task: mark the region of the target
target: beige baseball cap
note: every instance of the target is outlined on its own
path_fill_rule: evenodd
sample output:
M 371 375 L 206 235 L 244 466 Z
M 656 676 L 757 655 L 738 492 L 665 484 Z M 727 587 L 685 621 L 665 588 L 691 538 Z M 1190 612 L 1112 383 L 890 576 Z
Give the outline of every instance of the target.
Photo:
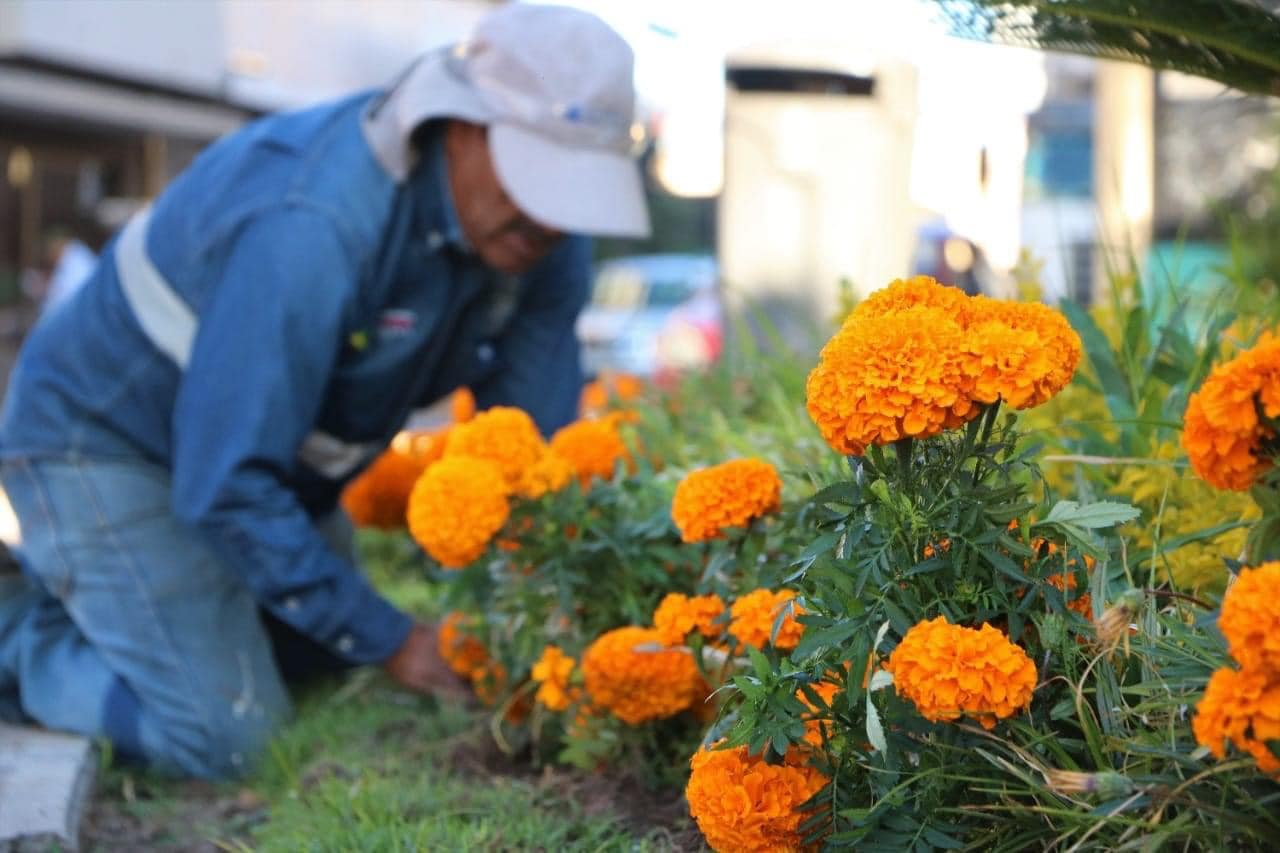
M 488 125 L 491 153 L 499 180 L 516 205 L 531 218 L 562 231 L 606 236 L 645 237 L 651 231 L 641 176 L 634 157 L 644 136 L 634 121 L 633 53 L 625 41 L 598 17 L 580 10 L 562 6 L 507 4 L 484 17 L 468 40 L 424 55 L 365 116 L 364 132 L 381 164 L 398 180 L 406 178 L 413 164 L 408 138 L 425 120 L 447 117 Z

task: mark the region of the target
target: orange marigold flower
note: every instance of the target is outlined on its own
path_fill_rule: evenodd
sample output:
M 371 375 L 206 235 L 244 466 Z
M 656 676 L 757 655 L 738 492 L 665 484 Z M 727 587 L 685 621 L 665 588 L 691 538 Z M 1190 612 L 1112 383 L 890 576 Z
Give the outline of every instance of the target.
M 792 590 L 780 590 L 776 592 L 761 588 L 739 597 L 731 605 L 729 631 L 740 643 L 760 649 L 770 641 L 775 623 L 784 606 L 796 596 Z M 805 610 L 798 605 L 792 605 L 792 611 L 783 620 L 774 643 L 775 649 L 788 650 L 796 647 L 804 633 L 804 626 L 796 621 L 796 616 L 804 614 Z
M 410 535 L 442 566 L 449 568 L 464 568 L 482 554 L 492 538 L 504 525 L 509 515 L 505 481 L 499 468 L 489 461 L 465 456 L 449 456 L 429 466 L 415 486 L 410 496 L 407 513 Z
M 981 410 L 972 400 L 971 358 L 967 351 L 966 333 L 950 311 L 921 305 L 878 316 L 869 322 L 856 311 L 821 351 L 818 365 L 810 372 L 806 385 L 806 407 L 827 443 L 840 454 L 862 455 L 869 444 L 886 444 L 907 437 L 928 437 L 961 425 L 977 416 Z
M 574 476 L 575 472 L 573 465 L 567 460 L 555 452 L 546 451 L 538 460 L 523 471 L 515 492 L 521 497 L 533 500 L 564 488 Z
M 1223 600 L 1219 622 L 1219 626 L 1227 640 L 1230 654 L 1245 670 L 1264 669 L 1280 673 L 1280 560 L 1262 564 L 1255 568 L 1242 569 L 1235 581 L 1229 588 Z
M 689 632 L 696 630 L 707 639 L 714 639 L 722 633 L 723 626 L 717 621 L 726 608 L 720 596 L 713 594 L 691 597 L 682 593 L 668 593 L 659 604 L 653 615 L 654 628 L 660 633 L 662 643 L 669 646 L 683 645 Z
M 805 731 L 804 740 L 813 746 L 821 748 L 823 741 L 822 731 L 825 727 L 828 740 L 832 737 L 833 733 L 829 711 L 833 699 L 841 688 L 841 684 L 830 682 L 821 682 L 811 685 L 823 702 L 822 708 L 813 704 L 803 690 L 797 691 L 796 696 L 806 707 L 812 715 L 804 721 Z
M 395 436 L 387 450 L 374 460 L 371 466 L 350 482 L 344 490 L 341 500 L 344 509 L 357 527 L 373 527 L 390 530 L 403 528 L 406 523 L 405 515 L 409 496 L 417 480 L 428 465 L 441 457 L 447 430 L 423 431 L 402 431 Z
M 1082 355 L 1082 342 L 1062 313 L 1044 304 L 997 300 L 980 296 L 972 298 L 975 320 L 969 326 L 969 341 L 976 360 L 974 398 L 987 404 L 1000 399 L 1019 410 L 1046 403 L 1071 381 Z
M 730 749 L 700 748 L 691 759 L 692 772 L 685 791 L 691 813 L 711 849 L 724 853 L 764 853 L 768 851 L 798 851 L 804 849 L 800 826 L 805 816 L 799 809 L 827 784 L 828 780 L 822 773 L 806 764 L 798 753 L 782 764 L 773 765 L 748 754 L 746 746 Z
M 623 372 L 610 375 L 610 386 L 614 395 L 619 401 L 626 402 L 639 398 L 644 393 L 644 381 L 637 377 Z
M 924 275 L 896 283 L 871 295 L 855 309 L 823 349 L 806 385 L 807 409 L 829 445 L 840 453 L 861 455 L 869 445 L 887 444 L 906 437 L 929 437 L 964 424 L 979 414 L 982 405 L 1001 401 L 1020 409 L 1038 405 L 1050 399 L 1071 380 L 1082 353 L 1080 339 L 1060 312 L 1042 304 L 1009 302 L 969 296 Z
M 602 379 L 596 379 L 584 385 L 581 393 L 579 405 L 579 415 L 588 416 L 601 413 L 607 408 L 609 400 L 609 390 Z
M 582 655 L 582 667 L 586 688 L 593 704 L 608 710 L 625 723 L 636 725 L 673 716 L 687 709 L 706 695 L 707 687 L 688 651 L 664 649 L 659 632 L 654 629 L 631 626 L 612 630 L 597 638 Z
M 948 553 L 951 547 L 951 540 L 944 537 L 938 544 L 937 548 L 931 543 L 926 544 L 922 551 L 924 559 L 929 559 L 940 553 Z
M 973 300 L 959 288 L 943 284 L 929 276 L 921 275 L 902 280 L 895 280 L 885 287 L 875 291 L 855 307 L 850 319 L 856 317 L 863 322 L 915 307 L 925 307 L 939 309 L 952 316 L 958 323 L 966 324 L 970 321 L 973 311 Z
M 594 477 L 607 480 L 612 478 L 618 461 L 622 461 L 630 471 L 634 472 L 635 465 L 618 429 L 618 417 L 603 417 L 579 420 L 564 427 L 555 433 L 550 442 L 551 451 L 568 461 L 577 475 L 583 490 L 588 489 Z
M 470 389 L 465 387 L 460 387 L 452 393 L 449 404 L 452 422 L 456 424 L 468 422 L 476 415 L 476 400 Z
M 644 390 L 644 382 L 638 378 L 627 374 L 618 374 L 610 373 L 584 385 L 580 398 L 579 411 L 582 416 L 592 416 L 601 414 L 608 408 L 611 402 L 626 402 L 639 398 Z
M 1053 574 L 1045 577 L 1044 581 L 1063 593 L 1067 608 L 1088 620 L 1092 619 L 1091 595 L 1087 591 L 1078 596 L 1074 594 L 1078 586 L 1078 582 L 1073 571 Z M 1061 549 L 1059 545 L 1042 537 L 1032 539 L 1031 548 L 1040 560 L 1057 554 Z M 1096 564 L 1096 560 L 1086 553 L 1083 557 L 1087 571 L 1091 573 Z M 1065 563 L 1069 569 L 1077 565 L 1076 559 L 1072 558 Z M 1018 591 L 1018 598 L 1022 597 L 1024 592 Z M 1024 562 L 1024 567 L 1030 565 Z
M 1210 679 L 1202 699 L 1197 706 L 1192 728 L 1197 742 L 1206 747 L 1218 758 L 1225 758 L 1227 741 L 1253 756 L 1261 771 L 1280 775 L 1280 761 L 1267 746 L 1268 741 L 1280 740 L 1280 670 L 1236 670 L 1223 668 L 1216 671 Z
M 483 665 L 472 671 L 469 677 L 474 691 L 478 699 L 485 705 L 491 707 L 497 705 L 503 695 L 507 691 L 508 681 L 508 675 L 505 666 L 500 662 L 488 659 Z
M 489 655 L 484 645 L 474 636 L 465 630 L 470 627 L 474 627 L 476 620 L 472 617 L 458 611 L 452 611 L 445 616 L 438 625 L 437 638 L 437 648 L 441 657 L 454 673 L 470 680 L 473 674 L 483 669 L 489 663 Z
M 564 711 L 575 698 L 570 688 L 570 681 L 576 662 L 556 645 L 547 645 L 539 659 L 532 668 L 530 678 L 540 685 L 535 695 L 535 700 L 552 711 Z
M 672 507 L 672 516 L 685 542 L 696 542 L 721 537 L 726 528 L 746 526 L 751 520 L 777 510 L 781 500 L 781 480 L 772 465 L 756 457 L 733 460 L 689 473 L 676 487 Z
M 487 460 L 497 465 L 508 485 L 509 492 L 517 492 L 526 469 L 537 464 L 547 451 L 547 446 L 531 417 L 519 408 L 499 406 L 478 414 L 469 422 L 455 426 L 451 431 L 444 453 L 445 458 L 462 455 Z
M 893 673 L 896 693 L 910 699 L 923 717 L 931 721 L 953 721 L 965 714 L 977 719 L 985 728 L 993 728 L 997 718 L 1007 718 L 1029 705 L 1036 682 L 1036 668 L 1024 650 L 1009 641 L 1002 632 L 985 623 L 980 630 L 948 624 L 943 616 L 933 620 L 921 622 L 912 627 L 888 659 L 885 668 Z
M 1045 582 L 1062 592 L 1066 601 L 1066 608 L 1090 621 L 1092 617 L 1092 606 L 1090 593 L 1086 592 L 1077 596 L 1072 596 L 1078 584 L 1074 573 L 1060 573 L 1047 576 Z
M 1214 369 L 1197 392 L 1191 395 L 1184 417 L 1182 444 L 1197 475 L 1216 488 L 1242 491 L 1247 489 L 1274 464 L 1263 445 L 1275 443 L 1276 434 L 1259 416 L 1259 410 L 1269 418 L 1280 418 L 1280 338 L 1270 333 L 1263 335 L 1255 346 Z
M 342 506 L 356 527 L 371 527 L 389 530 L 401 528 L 405 525 L 405 512 L 410 492 L 425 467 L 416 460 L 393 450 L 388 450 L 376 458 L 370 466 L 346 486 L 341 497 Z

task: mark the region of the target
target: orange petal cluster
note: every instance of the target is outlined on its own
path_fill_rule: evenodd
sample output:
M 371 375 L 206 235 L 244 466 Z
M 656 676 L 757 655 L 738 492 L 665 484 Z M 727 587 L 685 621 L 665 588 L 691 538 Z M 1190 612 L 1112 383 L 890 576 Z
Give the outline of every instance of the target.
M 832 736 L 834 729 L 830 722 L 831 718 L 829 711 L 832 701 L 841 688 L 841 684 L 823 681 L 812 685 L 812 689 L 817 693 L 824 703 L 822 707 L 816 706 L 811 702 L 804 691 L 797 691 L 796 698 L 802 702 L 810 712 L 810 716 L 805 720 L 805 741 L 815 747 L 821 748 L 823 743 L 822 729 L 825 727 L 828 739 Z
M 749 756 L 745 745 L 730 749 L 699 749 L 691 759 L 692 772 L 685 792 L 691 813 L 709 846 L 720 853 L 761 853 L 777 851 L 799 851 L 804 849 L 800 826 L 805 816 L 799 809 L 826 785 L 828 779 L 820 772 L 804 763 L 800 753 L 789 754 L 786 762 L 777 766 Z
M 579 420 L 564 427 L 555 433 L 550 442 L 551 451 L 569 462 L 577 476 L 584 491 L 589 488 L 592 480 L 596 478 L 607 480 L 612 478 L 618 461 L 623 462 L 631 472 L 635 470 L 635 465 L 618 428 L 618 418 L 602 417 Z
M 465 456 L 487 460 L 497 465 L 507 483 L 509 492 L 518 493 L 526 470 L 538 463 L 547 451 L 547 446 L 531 417 L 519 408 L 498 406 L 478 414 L 468 422 L 456 426 L 451 430 L 444 452 L 444 457 Z
M 489 655 L 484 645 L 465 629 L 473 626 L 475 620 L 460 611 L 451 611 L 438 624 L 437 639 L 437 646 L 440 656 L 455 674 L 468 679 L 483 671 L 489 662 Z
M 631 626 L 612 630 L 598 637 L 583 654 L 582 667 L 586 688 L 593 704 L 608 710 L 625 723 L 633 725 L 670 717 L 687 709 L 707 695 L 707 688 L 689 652 L 664 649 L 659 632 L 654 629 Z
M 552 711 L 563 711 L 574 701 L 575 697 L 570 687 L 570 680 L 576 663 L 573 658 L 565 654 L 557 645 L 546 645 L 539 660 L 533 665 L 530 678 L 540 684 L 535 696 L 536 701 Z
M 476 415 L 476 400 L 470 389 L 465 387 L 460 387 L 454 391 L 450 398 L 449 404 L 451 420 L 455 424 L 468 422 Z
M 447 456 L 430 466 L 418 481 L 410 496 L 407 515 L 410 534 L 431 556 L 446 568 L 462 568 L 478 558 L 507 520 L 509 513 L 506 482 L 499 467 L 487 460 L 464 456 Z
M 668 593 L 659 604 L 654 613 L 653 620 L 655 630 L 659 632 L 663 644 L 671 646 L 683 645 L 689 633 L 695 630 L 708 639 L 714 639 L 722 633 L 724 627 L 717 621 L 725 610 L 725 604 L 719 596 L 714 594 L 691 597 L 682 593 Z
M 1092 608 L 1091 595 L 1087 591 L 1079 595 L 1075 595 L 1078 584 L 1074 571 L 1063 572 L 1045 576 L 1044 581 L 1063 593 L 1067 608 L 1088 620 L 1092 620 Z M 1058 544 L 1041 537 L 1036 537 L 1031 544 L 1031 549 L 1042 559 L 1058 553 L 1061 549 Z M 1096 559 L 1086 553 L 1083 557 L 1087 572 L 1091 574 L 1096 564 Z M 1066 561 L 1066 566 L 1070 568 L 1077 565 L 1076 558 Z M 1021 598 L 1023 594 L 1020 590 L 1017 597 Z M 1026 568 L 1030 563 L 1023 563 Z
M 403 528 L 409 496 L 417 480 L 427 466 L 441 456 L 445 441 L 443 432 L 420 431 L 399 433 L 386 451 L 379 455 L 369 467 L 347 485 L 341 496 L 342 506 L 357 527 L 371 527 L 390 530 Z
M 1215 672 L 1208 683 L 1204 696 L 1197 706 L 1192 728 L 1197 742 L 1206 747 L 1218 758 L 1225 758 L 1227 741 L 1253 756 L 1262 771 L 1274 774 L 1280 773 L 1280 761 L 1266 745 L 1269 740 L 1280 740 L 1280 670 L 1238 670 L 1223 668 Z
M 727 528 L 745 526 L 753 519 L 777 510 L 781 501 L 781 481 L 773 466 L 759 458 L 742 458 L 689 473 L 677 486 L 672 503 L 672 516 L 685 542 L 703 541 L 720 537 Z
M 770 642 L 774 624 L 786 603 L 796 597 L 792 590 L 773 591 L 762 588 L 738 597 L 731 606 L 729 631 L 740 643 L 760 649 Z M 804 626 L 794 618 L 806 612 L 798 605 L 794 605 L 791 612 L 783 619 L 774 642 L 774 647 L 781 650 L 788 650 L 796 647 L 804 633 Z
M 906 281 L 896 281 L 858 306 L 824 347 L 806 385 L 806 408 L 829 445 L 838 452 L 861 456 L 869 445 L 890 443 L 906 437 L 928 437 L 962 425 L 980 414 L 982 405 L 1000 400 L 1021 409 L 1045 403 L 1070 381 L 1082 353 L 1080 340 L 1060 313 L 1044 305 L 1002 302 L 984 297 L 972 297 L 923 275 Z
M 968 328 L 971 341 L 971 352 L 976 360 L 974 398 L 985 404 L 1000 399 L 1017 409 L 1031 408 L 1047 402 L 1071 381 L 1082 354 L 1081 340 L 1061 312 L 1044 304 L 997 300 L 979 296 L 972 298 L 976 319 Z
M 628 374 L 610 373 L 584 385 L 580 398 L 579 407 L 580 414 L 585 417 L 599 415 L 608 409 L 611 402 L 626 402 L 636 399 L 644 392 L 644 381 Z
M 1265 333 L 1253 348 L 1216 367 L 1189 400 L 1184 416 L 1182 444 L 1197 475 L 1216 488 L 1240 491 L 1246 490 L 1274 464 L 1263 445 L 1276 442 L 1276 433 L 1259 416 L 1259 410 L 1269 419 L 1280 418 L 1280 337 Z
M 1002 632 L 985 623 L 979 630 L 948 624 L 943 616 L 933 620 L 921 622 L 912 627 L 888 659 L 885 668 L 893 674 L 896 693 L 911 700 L 923 717 L 931 721 L 953 721 L 965 715 L 975 718 L 986 728 L 993 728 L 997 720 L 1012 716 L 1030 704 L 1037 677 L 1035 666 L 1023 649 L 1009 641 Z
M 546 452 L 535 462 L 522 472 L 516 492 L 520 496 L 534 501 L 548 493 L 558 491 L 563 488 L 572 480 L 576 473 L 573 466 L 570 462 L 554 452 Z
M 1252 568 L 1243 568 L 1224 596 L 1218 624 L 1227 641 L 1230 654 L 1245 669 L 1266 669 L 1280 673 L 1280 561 L 1271 561 Z

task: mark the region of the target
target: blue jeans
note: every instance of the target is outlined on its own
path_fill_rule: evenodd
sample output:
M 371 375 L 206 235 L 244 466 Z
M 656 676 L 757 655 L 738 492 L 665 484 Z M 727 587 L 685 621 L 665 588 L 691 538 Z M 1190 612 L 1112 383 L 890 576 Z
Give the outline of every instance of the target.
M 0 576 L 0 694 L 14 692 L 24 714 L 47 727 L 111 739 L 118 752 L 164 770 L 206 778 L 231 778 L 247 771 L 291 708 L 280 666 L 274 656 L 271 633 L 280 634 L 295 652 L 309 643 L 280 626 L 270 633 L 240 573 L 220 560 L 195 529 L 172 517 L 168 471 L 141 461 L 74 458 L 5 461 L 0 467 L 0 479 L 19 521 L 22 542 L 14 549 L 28 576 Z M 350 553 L 352 528 L 340 510 L 320 525 L 333 545 Z

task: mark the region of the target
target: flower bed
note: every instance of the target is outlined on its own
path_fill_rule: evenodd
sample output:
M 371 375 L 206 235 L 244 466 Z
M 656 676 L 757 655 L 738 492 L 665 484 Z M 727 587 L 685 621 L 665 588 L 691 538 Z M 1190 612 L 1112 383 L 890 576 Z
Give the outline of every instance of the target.
M 1086 348 L 1096 370 L 1095 341 L 1045 305 L 987 300 L 920 278 L 893 284 L 856 307 L 805 375 L 780 358 L 747 360 L 744 372 L 703 379 L 664 394 L 617 382 L 590 389 L 583 418 L 544 443 L 522 412 L 489 409 L 433 438 L 403 514 L 456 612 L 440 630 L 442 653 L 494 709 L 493 733 L 501 747 L 536 763 L 564 762 L 600 772 L 639 772 L 655 785 L 685 786 L 691 814 L 717 851 L 853 846 L 899 849 L 1117 846 L 1138 839 L 1207 847 L 1265 847 L 1280 826 L 1279 764 L 1268 742 L 1280 738 L 1280 609 L 1276 490 L 1277 347 L 1266 337 L 1215 370 L 1189 404 L 1183 441 L 1197 473 L 1211 486 L 1253 490 L 1245 553 L 1210 553 L 1240 574 L 1218 616 L 1213 586 L 1185 591 L 1141 543 L 1163 541 L 1137 506 L 1043 475 L 1021 411 L 1046 405 L 1071 382 Z

